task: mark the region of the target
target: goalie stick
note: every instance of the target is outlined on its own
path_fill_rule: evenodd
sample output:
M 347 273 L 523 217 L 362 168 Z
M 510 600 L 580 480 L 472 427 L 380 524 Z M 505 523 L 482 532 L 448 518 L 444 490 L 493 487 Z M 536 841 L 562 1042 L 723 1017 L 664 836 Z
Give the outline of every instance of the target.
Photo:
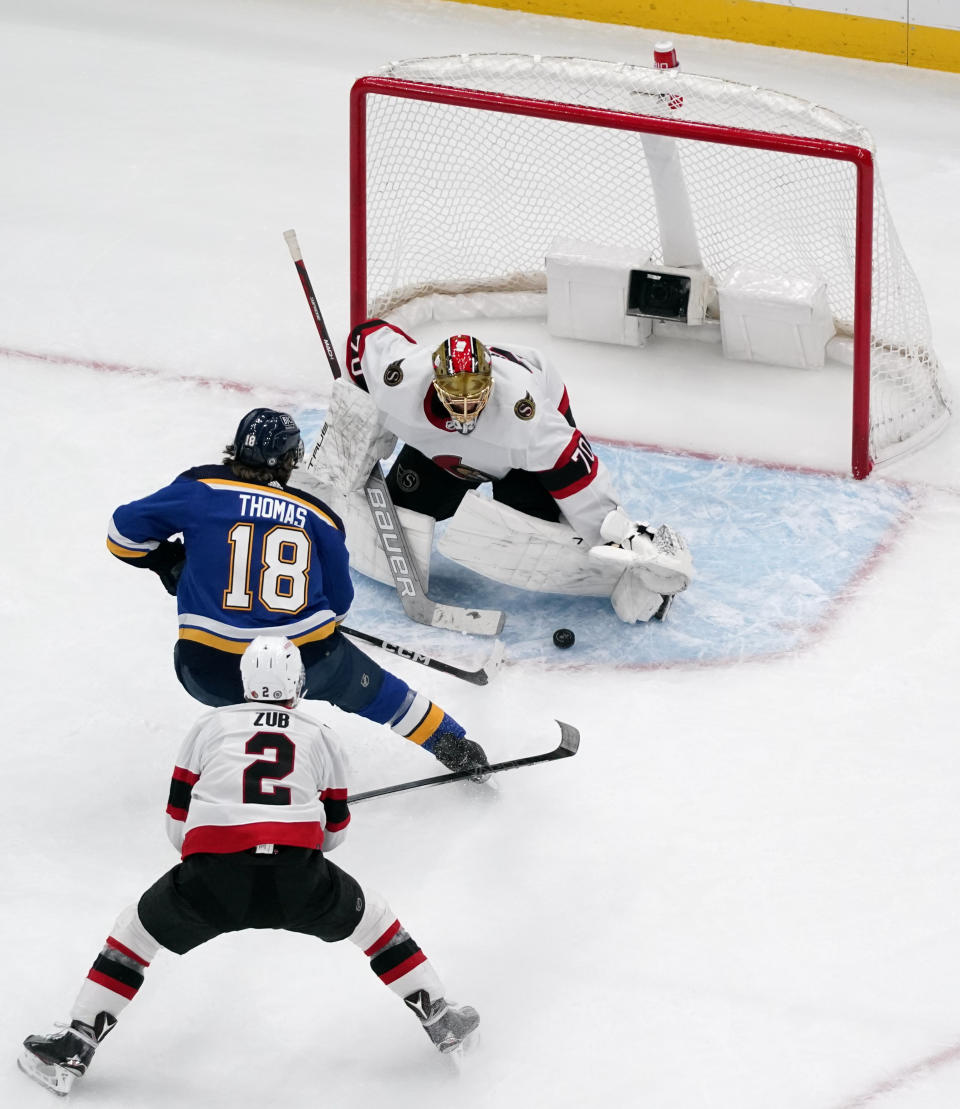
M 476 670 L 467 670 L 431 657 L 421 652 L 389 642 L 377 636 L 341 625 L 340 629 L 343 633 L 366 642 L 401 657 L 451 675 L 476 685 L 486 685 L 504 659 L 504 646 L 501 640 L 497 640 L 489 657 L 482 667 Z
M 561 733 L 560 744 L 552 750 L 542 754 L 527 756 L 492 764 L 487 768 L 491 774 L 503 771 L 573 756 L 578 750 L 580 738 L 580 731 L 570 724 L 557 720 Z M 437 785 L 469 779 L 476 772 L 472 770 L 463 770 L 446 774 L 429 777 L 372 790 L 349 796 L 348 803 L 352 804 L 364 800 L 433 785 Z
M 504 625 L 505 613 L 498 610 L 471 609 L 435 602 L 426 595 L 414 560 L 391 498 L 379 463 L 375 463 L 364 485 L 365 497 L 401 603 L 408 616 L 415 621 L 429 626 L 479 635 L 497 636 Z M 343 375 L 304 263 L 295 231 L 291 229 L 284 232 L 284 237 L 295 265 L 327 358 L 332 375 L 336 380 Z

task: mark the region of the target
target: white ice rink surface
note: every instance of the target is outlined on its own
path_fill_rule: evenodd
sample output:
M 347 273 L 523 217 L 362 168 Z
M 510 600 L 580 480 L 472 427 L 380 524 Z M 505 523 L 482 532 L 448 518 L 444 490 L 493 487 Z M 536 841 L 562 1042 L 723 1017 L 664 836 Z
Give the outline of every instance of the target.
M 360 805 L 337 862 L 385 894 L 459 999 L 480 1009 L 483 1043 L 456 1071 L 443 1066 L 410 1016 L 349 943 L 329 948 L 299 936 L 250 932 L 220 939 L 182 958 L 161 954 L 72 1101 L 117 1109 L 485 1106 L 641 1106 L 666 1109 L 954 1109 L 960 1102 L 960 717 L 956 551 L 960 542 L 960 432 L 956 418 L 940 440 L 857 488 L 907 483 L 908 510 L 837 594 L 813 636 L 778 654 L 621 670 L 605 665 L 608 644 L 577 643 L 582 666 L 563 669 L 547 641 L 541 663 L 518 658 L 485 690 L 397 660 L 387 664 L 450 709 L 498 759 L 552 744 L 551 717 L 577 722 L 584 737 L 576 759 L 503 776 L 487 795 L 453 787 Z M 52 1105 L 14 1066 L 21 1038 L 62 1019 L 117 913 L 175 860 L 161 829 L 169 774 L 181 737 L 200 711 L 172 674 L 173 604 L 151 576 L 129 573 L 105 553 L 103 537 L 112 508 L 217 455 L 248 407 L 325 405 L 329 376 L 281 235 L 295 226 L 332 333 L 342 345 L 347 322 L 347 95 L 353 79 L 396 58 L 479 50 L 564 54 L 648 63 L 657 33 L 428 1 L 172 0 L 157 6 L 114 0 L 0 0 L 0 292 L 0 366 L 7 400 L 0 441 L 5 473 L 1 672 L 6 699 L 4 803 L 0 1105 Z M 893 219 L 928 300 L 936 348 L 955 386 L 960 372 L 960 313 L 957 308 L 960 76 L 677 36 L 683 67 L 803 95 L 860 121 L 874 133 Z M 845 382 L 826 373 L 804 387 L 733 369 L 722 387 L 685 365 L 678 376 L 632 374 L 631 351 L 586 360 L 570 345 L 557 350 L 581 427 L 590 435 L 843 473 L 848 460 Z M 332 711 L 359 789 L 433 771 L 434 762 L 381 730 Z M 709 567 L 712 540 L 694 490 L 672 520 L 699 531 L 695 557 Z M 478 663 L 488 647 L 451 636 L 445 655 Z M 681 600 L 695 612 L 709 593 L 709 579 Z M 636 631 L 607 620 L 610 637 Z

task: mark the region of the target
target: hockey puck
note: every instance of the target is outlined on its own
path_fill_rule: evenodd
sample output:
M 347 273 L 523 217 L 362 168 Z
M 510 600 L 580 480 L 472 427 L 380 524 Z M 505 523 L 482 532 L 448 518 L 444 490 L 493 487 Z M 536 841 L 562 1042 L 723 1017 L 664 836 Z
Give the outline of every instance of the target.
M 565 628 L 559 628 L 553 634 L 553 642 L 555 646 L 561 649 L 566 649 L 571 647 L 575 642 L 575 636 L 572 630 Z

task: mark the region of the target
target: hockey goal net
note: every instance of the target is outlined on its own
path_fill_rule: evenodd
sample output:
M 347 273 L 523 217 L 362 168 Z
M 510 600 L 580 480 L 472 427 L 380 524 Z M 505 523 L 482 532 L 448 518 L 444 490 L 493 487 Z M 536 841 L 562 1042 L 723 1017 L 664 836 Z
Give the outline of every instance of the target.
M 853 368 L 853 473 L 864 478 L 873 465 L 923 443 L 940 429 L 948 415 L 948 402 L 920 286 L 903 252 L 884 201 L 871 136 L 855 123 L 802 99 L 729 81 L 618 63 L 521 55 L 459 55 L 398 62 L 355 83 L 351 95 L 351 312 L 354 322 L 439 298 L 467 298 L 483 314 L 496 314 L 510 298 L 546 299 L 545 255 L 558 237 L 616 246 L 641 243 L 661 263 L 664 227 L 648 156 L 653 135 L 675 146 L 689 202 L 687 207 L 703 270 L 717 282 L 735 266 L 821 276 L 837 335 L 845 338 Z

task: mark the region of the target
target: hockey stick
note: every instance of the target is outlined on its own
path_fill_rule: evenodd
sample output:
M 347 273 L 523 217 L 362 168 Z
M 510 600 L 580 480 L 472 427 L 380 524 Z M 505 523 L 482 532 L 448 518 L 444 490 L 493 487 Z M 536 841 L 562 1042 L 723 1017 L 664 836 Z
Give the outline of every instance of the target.
M 542 754 L 527 756 L 492 764 L 487 768 L 490 773 L 494 773 L 573 756 L 578 750 L 580 738 L 580 731 L 570 724 L 557 720 L 561 733 L 561 743 L 552 750 Z M 476 772 L 472 770 L 464 770 L 411 781 L 360 793 L 347 798 L 350 804 L 380 796 L 406 791 L 426 786 L 436 785 L 469 779 Z
M 499 667 L 504 658 L 504 647 L 500 639 L 496 641 L 494 648 L 484 666 L 476 670 L 467 670 L 431 657 L 418 651 L 389 642 L 377 636 L 341 625 L 340 631 L 357 639 L 367 642 L 396 655 L 459 678 L 476 685 L 486 685 Z
M 419 572 L 391 498 L 379 463 L 375 463 L 364 485 L 366 500 L 400 600 L 407 615 L 415 621 L 429 626 L 480 635 L 499 635 L 506 616 L 502 611 L 471 609 L 435 602 L 427 596 L 420 579 Z M 311 281 L 305 267 L 295 230 L 284 231 L 284 237 L 295 265 L 325 352 L 333 378 L 340 379 L 342 371 L 317 302 Z

